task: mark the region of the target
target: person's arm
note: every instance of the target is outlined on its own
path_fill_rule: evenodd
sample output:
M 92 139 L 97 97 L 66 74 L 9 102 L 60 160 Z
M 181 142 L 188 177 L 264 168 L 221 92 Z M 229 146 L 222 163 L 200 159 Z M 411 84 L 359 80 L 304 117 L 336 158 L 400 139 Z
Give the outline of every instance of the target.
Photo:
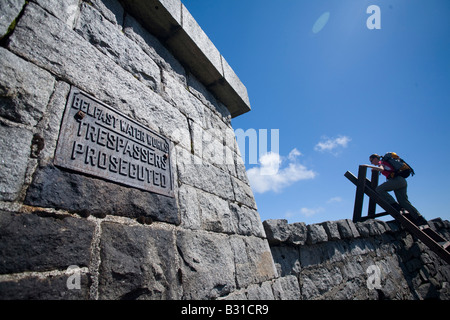
M 384 167 L 381 165 L 377 166 L 367 165 L 361 165 L 366 167 L 368 168 L 372 168 L 370 169 L 381 172 L 384 171 Z

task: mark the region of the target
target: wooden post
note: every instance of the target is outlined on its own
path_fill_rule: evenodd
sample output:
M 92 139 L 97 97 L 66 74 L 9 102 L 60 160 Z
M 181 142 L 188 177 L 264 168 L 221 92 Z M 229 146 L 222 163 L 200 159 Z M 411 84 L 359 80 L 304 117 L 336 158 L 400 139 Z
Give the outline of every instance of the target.
M 359 166 L 358 174 L 358 178 L 356 186 L 356 191 L 354 209 L 353 218 L 353 222 L 357 222 L 361 220 L 363 204 L 364 196 L 365 185 L 366 181 L 367 167 L 363 166 Z
M 371 198 L 369 200 L 368 213 L 368 217 L 371 218 L 375 218 L 376 208 L 376 204 L 377 206 L 375 199 Z M 370 184 L 372 189 L 375 190 L 378 185 L 379 177 L 379 172 L 375 170 L 372 170 L 371 180 L 371 184 Z

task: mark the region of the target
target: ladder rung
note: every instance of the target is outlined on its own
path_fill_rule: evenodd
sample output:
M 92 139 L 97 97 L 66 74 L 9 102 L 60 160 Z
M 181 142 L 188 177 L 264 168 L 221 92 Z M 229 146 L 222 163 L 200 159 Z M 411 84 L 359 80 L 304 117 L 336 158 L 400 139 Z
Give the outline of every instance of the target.
M 446 251 L 450 246 L 450 241 L 445 241 L 443 242 L 438 242 Z
M 441 235 L 437 233 L 427 225 L 426 225 L 422 227 L 424 228 L 419 228 L 422 232 L 426 234 L 435 241 L 439 243 L 440 242 L 444 242 L 444 244 L 447 240 L 441 236 Z

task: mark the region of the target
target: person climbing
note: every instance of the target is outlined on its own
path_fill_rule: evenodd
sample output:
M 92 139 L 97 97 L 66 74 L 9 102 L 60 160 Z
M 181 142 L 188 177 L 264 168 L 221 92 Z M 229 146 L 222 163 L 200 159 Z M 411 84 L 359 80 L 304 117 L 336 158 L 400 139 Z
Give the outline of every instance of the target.
M 404 208 L 409 212 L 411 221 L 418 226 L 422 226 L 427 224 L 426 220 L 410 202 L 407 195 L 407 181 L 401 174 L 397 174 L 393 166 L 377 154 L 372 154 L 369 158 L 371 165 L 363 165 L 373 170 L 381 172 L 386 178 L 386 182 L 381 184 L 376 188 L 376 192 L 393 207 L 400 212 Z M 393 190 L 398 202 L 398 204 L 388 192 Z

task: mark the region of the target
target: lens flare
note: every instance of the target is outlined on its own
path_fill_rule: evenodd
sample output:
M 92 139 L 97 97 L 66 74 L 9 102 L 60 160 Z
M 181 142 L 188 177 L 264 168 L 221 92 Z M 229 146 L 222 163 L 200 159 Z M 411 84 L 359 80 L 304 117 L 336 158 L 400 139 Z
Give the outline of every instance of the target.
M 316 34 L 319 32 L 324 28 L 328 21 L 330 16 L 330 12 L 325 12 L 320 16 L 314 24 L 312 30 L 313 33 Z

